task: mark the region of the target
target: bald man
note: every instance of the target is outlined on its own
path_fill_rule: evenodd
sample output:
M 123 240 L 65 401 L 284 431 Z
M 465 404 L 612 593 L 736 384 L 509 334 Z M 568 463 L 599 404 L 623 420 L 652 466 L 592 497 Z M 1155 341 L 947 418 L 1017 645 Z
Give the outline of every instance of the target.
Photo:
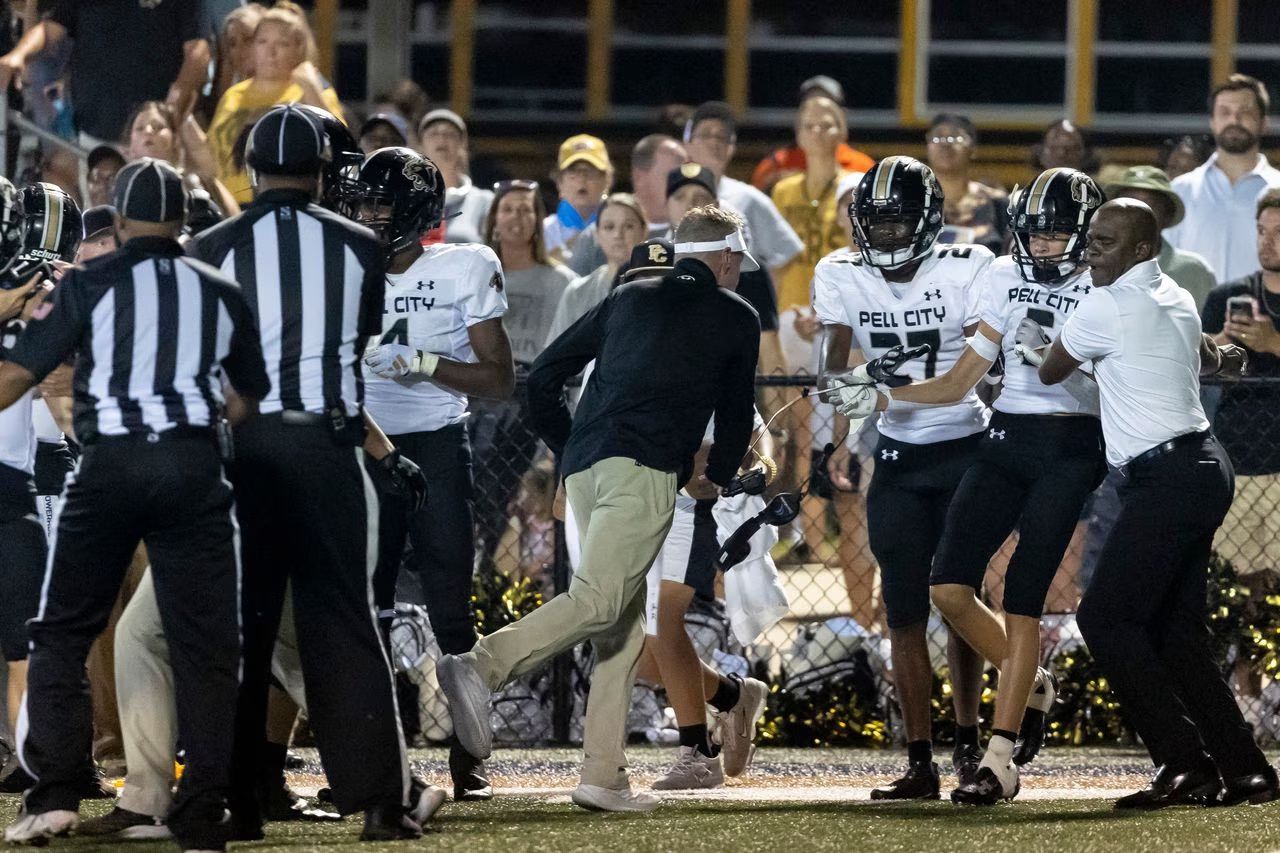
M 1193 298 L 1161 271 L 1155 259 L 1161 243 L 1157 220 L 1149 207 L 1134 199 L 1119 199 L 1101 206 L 1090 225 L 1085 256 L 1095 288 L 1069 318 L 1047 352 L 1038 373 L 1045 384 L 1060 383 L 1078 369 L 1091 373 L 1098 385 L 1108 462 L 1122 471 L 1121 509 L 1078 610 L 1079 628 L 1159 769 L 1148 788 L 1117 800 L 1116 808 L 1155 809 L 1173 805 L 1227 805 L 1268 802 L 1280 796 L 1277 775 L 1255 743 L 1206 641 L 1206 568 L 1215 534 L 1232 502 L 1234 473 L 1230 461 L 1211 431 L 1200 401 L 1200 374 L 1240 369 L 1237 348 L 1220 349 L 1203 335 Z

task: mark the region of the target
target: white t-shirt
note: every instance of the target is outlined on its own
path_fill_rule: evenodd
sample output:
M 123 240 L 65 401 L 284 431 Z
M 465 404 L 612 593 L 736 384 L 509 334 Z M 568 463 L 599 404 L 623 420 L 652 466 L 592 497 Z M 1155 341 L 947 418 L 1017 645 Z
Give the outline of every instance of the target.
M 749 250 L 764 267 L 773 269 L 782 266 L 797 256 L 804 248 L 803 242 L 777 208 L 770 197 L 755 187 L 739 180 L 725 176 L 720 179 L 717 188 L 717 196 L 726 208 L 740 213 L 746 221 L 750 234 Z
M 25 472 L 29 475 L 33 474 L 36 449 L 36 435 L 32 415 L 34 391 L 28 391 L 14 404 L 0 412 L 0 464 Z M 0 354 L 7 353 L 15 344 L 24 327 L 20 320 L 12 320 L 0 327 Z
M 1056 337 L 1069 317 L 1093 288 L 1087 267 L 1054 287 L 1024 281 L 1016 262 L 1009 256 L 997 258 L 989 265 L 980 281 L 980 320 L 1003 334 L 1002 347 L 1005 357 L 1002 391 L 993 406 L 997 411 L 1012 414 L 1099 414 L 1097 407 L 1087 407 L 1059 385 L 1047 386 L 1039 380 L 1038 369 L 1023 362 L 1014 351 L 1017 327 L 1024 318 L 1029 317 L 1040 325 L 1051 338 Z
M 1178 436 L 1207 429 L 1209 424 L 1201 404 L 1199 383 L 1201 325 L 1192 296 L 1161 271 L 1155 259 L 1137 265 L 1106 288 L 1095 288 L 1068 319 L 1059 337 L 1065 349 L 1076 360 L 1092 362 L 1101 400 L 1101 419 L 1109 463 L 1119 466 L 1157 445 Z
M 932 349 L 927 357 L 908 361 L 901 371 L 918 381 L 948 372 L 966 348 L 965 326 L 978 323 L 979 280 L 994 254 L 978 245 L 936 246 L 908 284 L 888 283 L 877 268 L 863 264 L 859 254 L 844 249 L 824 257 L 815 268 L 813 302 L 816 315 L 825 324 L 847 325 L 853 332 L 853 343 L 869 360 L 900 344 L 910 347 L 927 342 Z M 905 443 L 926 444 L 966 437 L 985 429 L 989 414 L 972 388 L 959 402 L 945 406 L 882 412 L 877 427 L 883 435 Z
M 498 258 L 489 247 L 473 244 L 437 244 L 426 247 L 423 253 L 404 274 L 387 274 L 384 301 L 383 333 L 380 339 L 370 339 L 370 348 L 385 343 L 400 343 L 456 361 L 475 362 L 468 331 L 471 325 L 503 316 L 507 307 L 502 270 Z M 419 375 L 386 380 L 365 370 L 365 406 L 387 435 L 437 430 L 465 419 L 467 397 Z

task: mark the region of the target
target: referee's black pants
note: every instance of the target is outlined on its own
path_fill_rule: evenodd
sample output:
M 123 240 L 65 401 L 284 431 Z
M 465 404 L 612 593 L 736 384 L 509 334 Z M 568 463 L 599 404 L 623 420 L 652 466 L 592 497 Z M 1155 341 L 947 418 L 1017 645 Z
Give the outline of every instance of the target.
M 1078 622 L 1084 638 L 1121 701 L 1129 721 L 1141 736 L 1157 766 L 1190 767 L 1198 763 L 1202 751 L 1207 751 L 1225 778 L 1258 773 L 1267 767 L 1266 758 L 1258 748 L 1210 649 L 1206 615 L 1207 566 L 1214 535 L 1232 502 L 1234 474 L 1229 459 L 1216 438 L 1207 433 L 1147 462 L 1130 464 L 1119 489 L 1121 510 L 1100 555 L 1098 565 L 1079 607 Z
M 37 516 L 36 493 L 32 478 L 22 471 L 0 463 L 0 590 L 0 648 L 6 661 L 22 661 L 28 657 L 28 621 L 36 616 L 47 559 L 47 544 L 44 530 Z
M 418 576 L 431 625 L 443 654 L 463 654 L 471 649 L 476 639 L 471 600 L 474 555 L 472 453 L 465 424 L 459 423 L 439 430 L 388 436 L 403 455 L 419 465 L 428 482 L 428 503 L 422 510 L 412 513 L 403 497 L 386 493 L 382 496 L 380 557 L 374 586 L 379 613 L 393 611 L 397 577 L 402 561 Z M 412 548 L 407 560 L 403 558 L 406 541 Z
M 239 830 L 250 829 L 261 819 L 254 791 L 264 742 L 271 656 L 278 630 L 287 582 L 291 582 L 296 632 L 311 725 L 337 808 L 345 814 L 381 805 L 403 804 L 407 801 L 408 765 L 396 707 L 391 670 L 376 628 L 371 581 L 378 551 L 377 499 L 363 466 L 363 450 L 348 443 L 340 444 L 325 425 L 286 425 L 279 414 L 257 416 L 236 430 L 236 459 L 232 469 L 244 553 L 243 596 L 244 675 L 237 714 L 232 800 Z
M 26 796 L 25 809 L 32 814 L 57 809 L 76 810 L 91 764 L 91 702 L 84 664 L 91 644 L 105 626 L 139 540 L 146 544 L 173 669 L 179 734 L 186 751 L 186 763 L 168 825 L 187 848 L 218 847 L 227 839 L 222 821 L 229 781 L 240 652 L 237 588 L 239 571 L 232 494 L 211 436 L 173 434 L 100 439 L 85 449 L 78 471 L 70 476 L 56 515 L 52 549 L 38 616 L 29 625 L 31 644 L 27 694 L 18 738 L 23 767 L 37 780 Z

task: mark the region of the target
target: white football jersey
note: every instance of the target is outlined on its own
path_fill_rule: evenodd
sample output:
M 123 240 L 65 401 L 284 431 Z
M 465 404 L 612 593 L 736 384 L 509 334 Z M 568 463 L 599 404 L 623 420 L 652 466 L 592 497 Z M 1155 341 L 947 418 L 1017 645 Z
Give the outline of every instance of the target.
M 909 348 L 923 343 L 931 346 L 927 357 L 909 360 L 900 371 L 917 381 L 944 374 L 954 365 L 966 347 L 965 326 L 978 323 L 978 278 L 994 257 L 988 249 L 975 245 L 939 245 L 925 259 L 910 282 L 898 284 L 888 282 L 877 268 L 863 264 L 859 254 L 849 249 L 836 251 L 821 260 L 815 269 L 813 301 L 816 314 L 823 323 L 848 326 L 853 332 L 853 344 L 869 360 L 900 344 Z M 984 429 L 990 414 L 972 389 L 958 402 L 947 406 L 882 412 L 877 427 L 882 434 L 905 443 L 925 444 L 967 437 Z
M 1066 391 L 1061 384 L 1048 386 L 1039 381 L 1038 369 L 1023 362 L 1014 351 L 1017 327 L 1024 317 L 1029 317 L 1040 325 L 1051 339 L 1056 338 L 1066 320 L 1093 287 L 1087 267 L 1053 288 L 1024 280 L 1015 261 L 1008 256 L 998 258 L 988 266 L 981 280 L 980 319 L 1003 335 L 1004 371 L 1002 391 L 993 406 L 996 410 L 1011 414 L 1077 414 L 1100 415 L 1097 405 L 1087 406 Z
M 504 315 L 507 307 L 501 264 L 492 249 L 478 244 L 443 244 L 428 245 L 421 256 L 402 274 L 387 274 L 384 301 L 383 336 L 369 341 L 370 348 L 385 343 L 399 343 L 455 361 L 468 362 L 476 361 L 469 339 L 469 326 Z M 386 380 L 365 369 L 365 405 L 376 422 L 389 436 L 436 430 L 462 421 L 466 417 L 467 396 L 418 375 Z
M 25 472 L 29 475 L 33 474 L 36 449 L 36 434 L 32 416 L 34 394 L 33 390 L 26 393 L 14 404 L 0 412 L 0 464 Z M 13 320 L 0 327 L 0 356 L 6 354 L 15 344 L 24 327 L 20 320 Z

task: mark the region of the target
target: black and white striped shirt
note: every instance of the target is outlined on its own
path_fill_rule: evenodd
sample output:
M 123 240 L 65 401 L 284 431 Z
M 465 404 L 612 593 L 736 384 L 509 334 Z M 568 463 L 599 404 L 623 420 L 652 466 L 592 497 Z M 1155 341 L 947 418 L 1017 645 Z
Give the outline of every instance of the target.
M 260 400 L 270 390 L 255 327 L 239 288 L 206 264 L 184 257 L 181 245 L 167 238 L 136 238 L 116 252 L 67 271 L 58 285 L 52 305 L 40 307 L 8 357 L 41 379 L 77 352 L 73 382 L 75 431 L 80 443 L 91 443 L 101 436 L 162 433 L 175 427 L 211 427 L 223 403 L 222 384 L 224 376 L 240 395 Z
M 201 233 L 188 247 L 190 254 L 216 266 L 239 283 L 258 326 L 272 392 L 261 402 L 261 413 L 289 410 L 328 413 L 341 407 L 349 417 L 359 416 L 364 397 L 360 360 L 368 337 L 381 333 L 385 265 L 380 245 L 371 231 L 311 202 L 306 192 L 286 190 L 264 191 L 243 213 Z

